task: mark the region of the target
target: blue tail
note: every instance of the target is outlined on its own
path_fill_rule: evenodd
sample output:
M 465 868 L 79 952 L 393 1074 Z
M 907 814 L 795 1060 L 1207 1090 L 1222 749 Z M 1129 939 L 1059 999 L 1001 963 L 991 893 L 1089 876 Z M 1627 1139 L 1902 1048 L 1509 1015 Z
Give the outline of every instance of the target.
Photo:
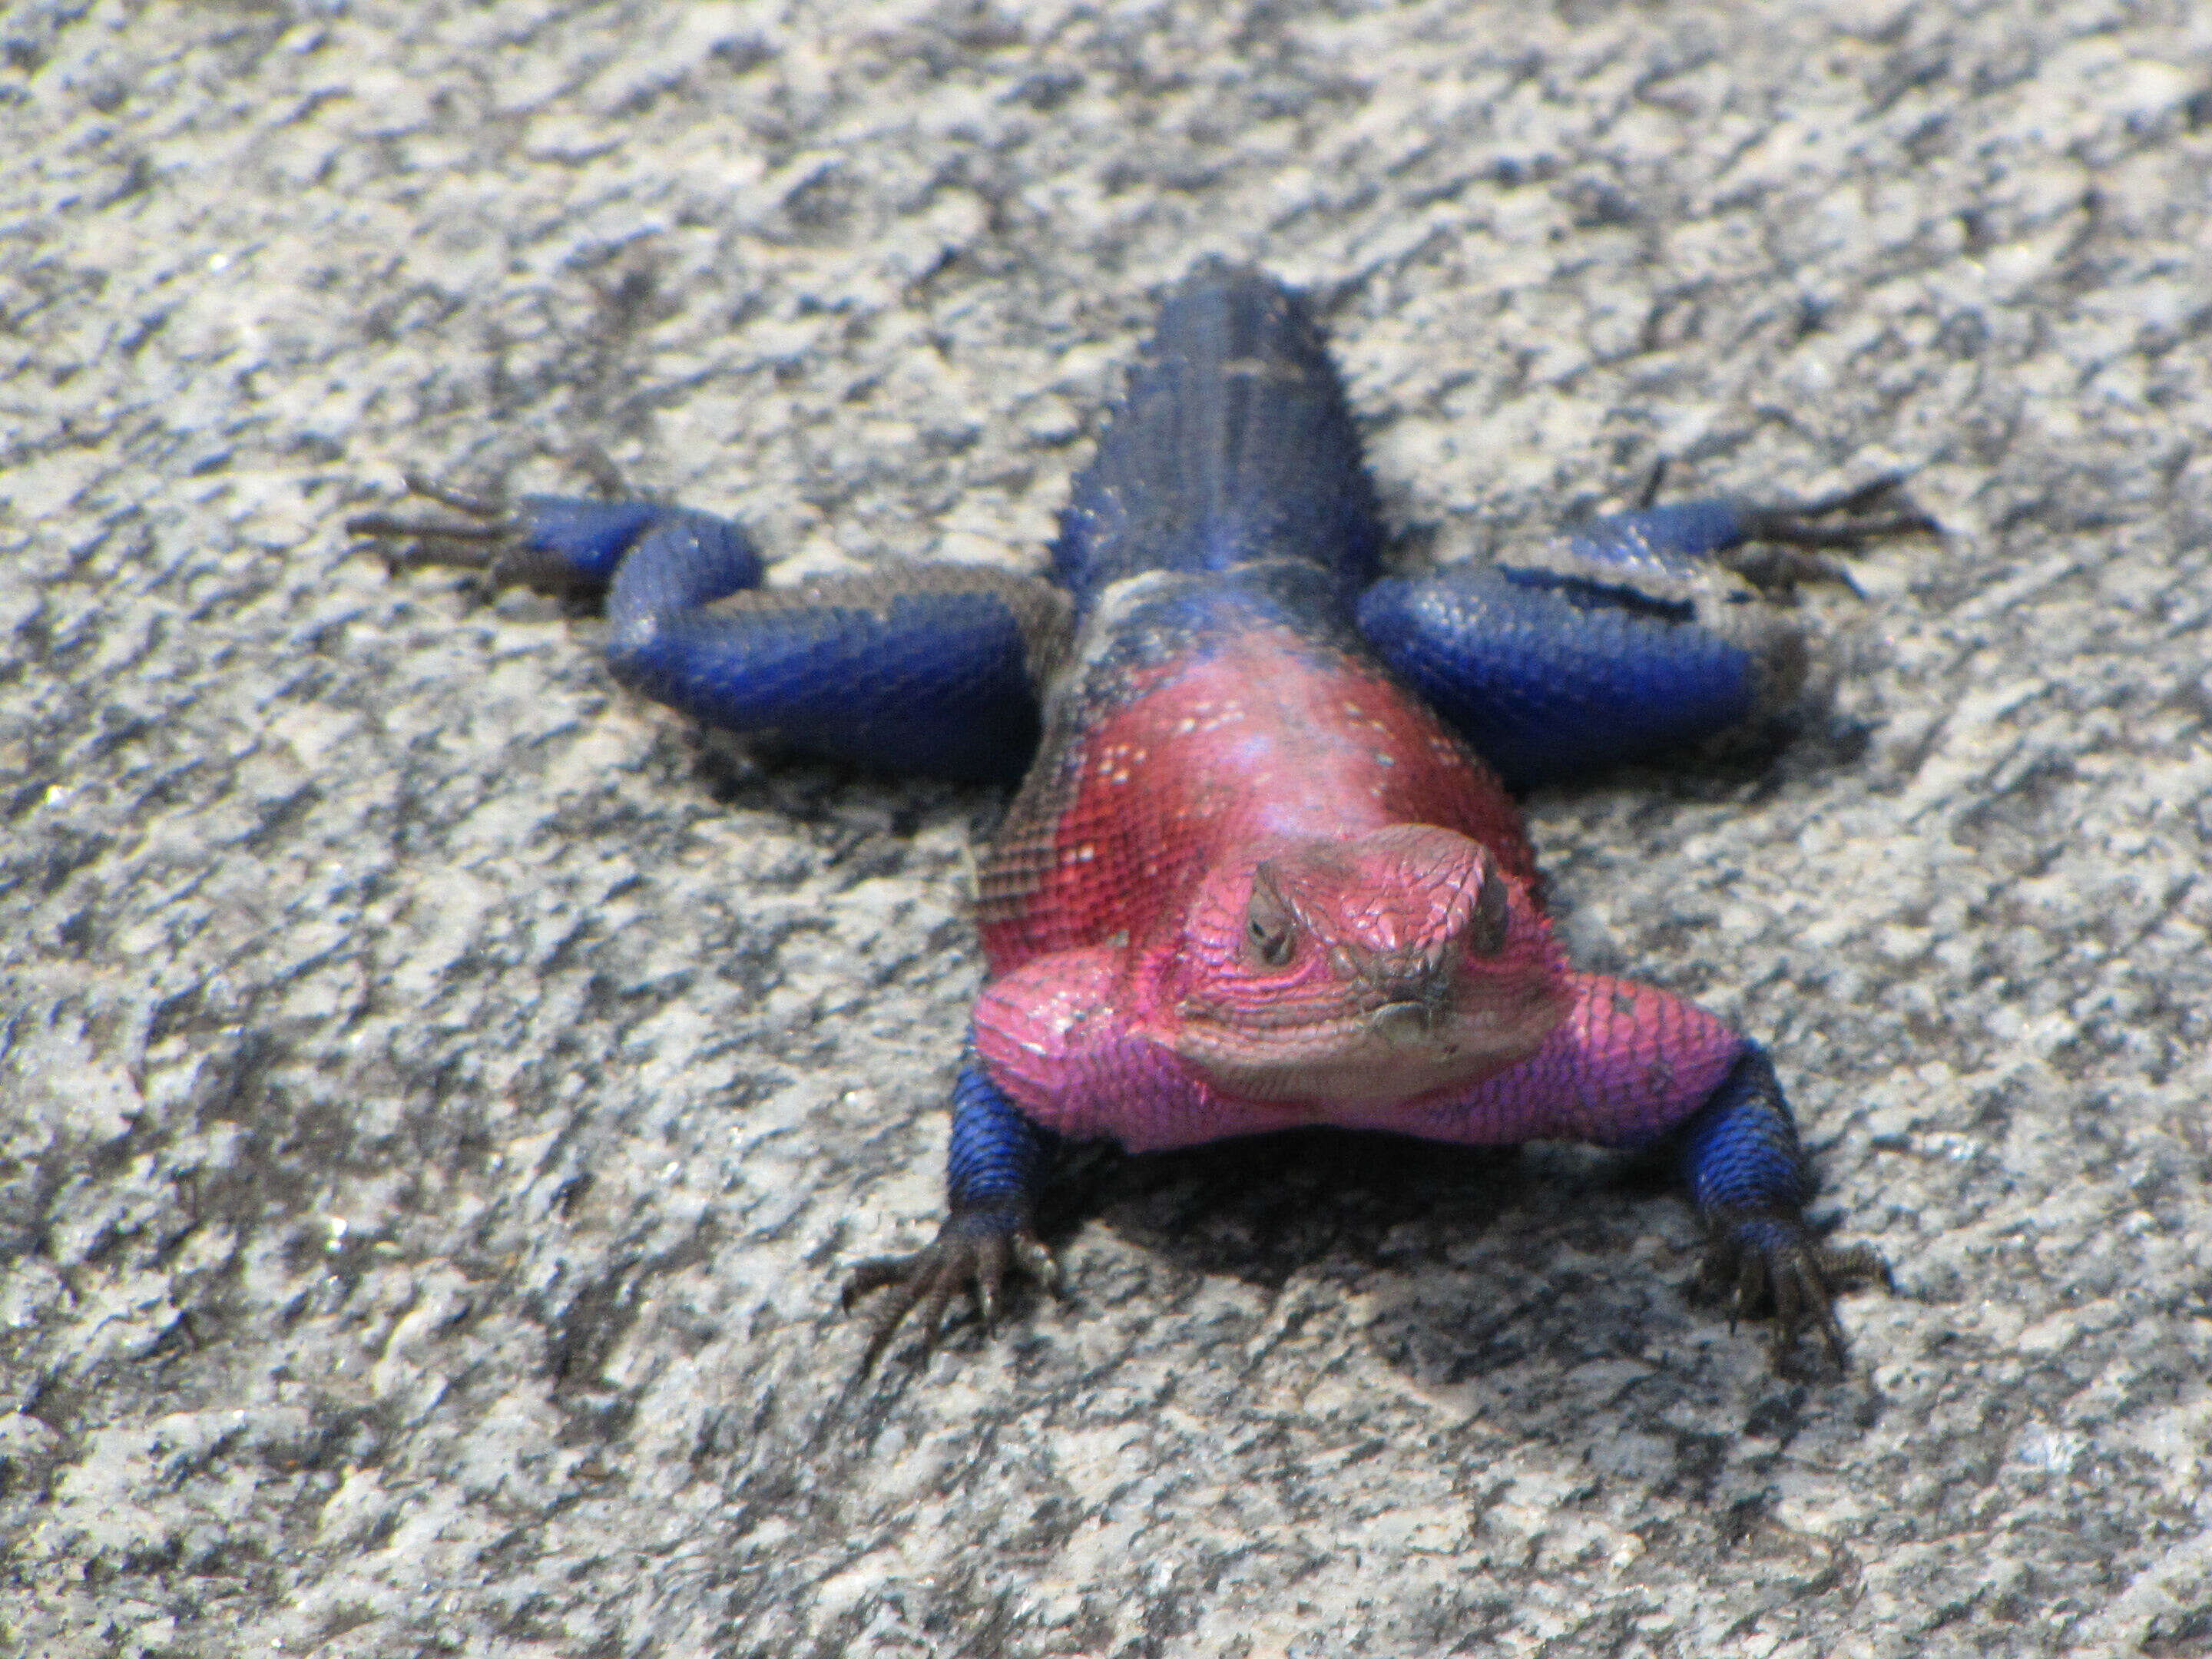
M 1261 560 L 1298 560 L 1331 572 L 1347 605 L 1376 574 L 1382 536 L 1376 501 L 1361 459 L 1358 434 L 1320 331 L 1290 291 L 1259 272 L 1216 263 L 1199 267 L 1164 303 L 1154 337 L 1091 464 L 1077 481 L 1054 550 L 1054 573 L 1085 611 L 1102 587 L 1146 571 L 1215 572 Z

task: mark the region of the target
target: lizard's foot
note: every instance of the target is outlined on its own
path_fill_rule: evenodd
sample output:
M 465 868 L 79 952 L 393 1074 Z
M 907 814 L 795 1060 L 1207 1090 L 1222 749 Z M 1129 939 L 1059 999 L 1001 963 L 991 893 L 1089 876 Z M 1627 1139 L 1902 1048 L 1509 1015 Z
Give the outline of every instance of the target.
M 1887 1261 L 1869 1246 L 1836 1249 L 1821 1244 L 1794 1212 L 1778 1209 L 1724 1213 L 1711 1219 L 1709 1243 L 1701 1277 L 1707 1293 L 1729 1304 L 1731 1321 L 1771 1310 L 1773 1320 L 1771 1360 L 1778 1373 L 1788 1374 L 1801 1332 L 1817 1328 L 1834 1369 L 1840 1373 L 1848 1364 L 1845 1340 L 1832 1303 L 1837 1293 L 1854 1285 L 1875 1282 L 1893 1291 L 1893 1282 Z
M 624 547 L 657 509 L 627 501 L 597 502 L 563 497 L 526 496 L 518 503 L 459 490 L 410 471 L 402 475 L 408 492 L 460 515 L 452 518 L 374 512 L 349 518 L 343 526 L 348 534 L 376 544 L 391 574 L 419 567 L 456 568 L 477 573 L 495 590 L 519 585 L 556 598 L 591 598 L 604 589 L 612 568 L 607 549 L 598 545 L 612 536 Z
M 1050 1251 L 1030 1231 L 1025 1218 L 1003 1210 L 981 1210 L 948 1216 L 933 1243 L 909 1255 L 864 1261 L 853 1268 L 840 1297 L 845 1309 L 879 1289 L 890 1292 L 873 1311 L 872 1333 L 860 1369 L 863 1376 L 873 1368 L 911 1311 L 920 1306 L 924 1327 L 919 1360 L 926 1361 L 939 1340 L 946 1312 L 963 1285 L 971 1291 L 985 1332 L 994 1327 L 1010 1272 L 1028 1277 L 1054 1295 L 1060 1291 L 1059 1267 Z
M 1892 473 L 1843 491 L 1802 503 L 1742 507 L 1739 511 L 1744 544 L 1719 554 L 1719 562 L 1764 592 L 1784 592 L 1803 582 L 1830 581 L 1858 592 L 1845 567 L 1816 550 L 1853 552 L 1872 543 L 1897 536 L 1942 533 L 1941 525 L 1904 495 L 1905 477 Z

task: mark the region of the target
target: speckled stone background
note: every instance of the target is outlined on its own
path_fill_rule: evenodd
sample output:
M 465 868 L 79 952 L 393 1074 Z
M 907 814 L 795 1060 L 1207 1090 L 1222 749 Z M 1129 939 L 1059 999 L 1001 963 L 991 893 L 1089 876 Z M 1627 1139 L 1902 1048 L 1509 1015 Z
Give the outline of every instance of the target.
M 2209 837 L 2212 823 L 2212 9 L 2171 4 L 1119 4 L 32 3 L 0 27 L 0 1650 L 27 1655 L 1901 1655 L 2212 1652 Z M 1681 1204 L 1595 1156 L 1474 1157 L 1332 1139 L 1100 1164 L 1071 1188 L 1058 1232 L 1073 1298 L 861 1388 L 840 1266 L 929 1236 L 957 1034 L 977 978 L 965 850 L 1000 800 L 750 756 L 610 686 L 588 617 L 435 572 L 392 579 L 340 531 L 412 465 L 477 487 L 560 488 L 596 446 L 641 489 L 743 516 L 787 578 L 918 554 L 1032 568 L 1159 290 L 1206 252 L 1257 258 L 1314 292 L 1339 346 L 1406 558 L 1456 557 L 1629 497 L 1660 456 L 1678 489 L 1809 493 L 1901 467 L 1950 534 L 1863 559 L 1864 595 L 1808 606 L 1844 678 L 1832 709 L 1765 770 L 1631 775 L 1531 807 L 1577 950 L 1698 997 L 1776 1045 L 1842 1226 L 1895 1261 L 1898 1294 L 1850 1301 L 1857 1366 L 1842 1382 L 1775 1378 L 1758 1339 L 1686 1297 L 1697 1234 Z

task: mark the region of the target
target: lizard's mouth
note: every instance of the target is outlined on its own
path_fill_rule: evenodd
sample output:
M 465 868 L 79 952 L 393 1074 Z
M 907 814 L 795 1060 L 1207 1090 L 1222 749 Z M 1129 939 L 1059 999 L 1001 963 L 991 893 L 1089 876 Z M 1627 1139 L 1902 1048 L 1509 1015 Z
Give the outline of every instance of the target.
M 1316 1018 L 1315 1010 L 1272 1009 L 1261 1019 L 1206 1018 L 1186 1004 L 1174 1048 L 1225 1092 L 1249 1100 L 1319 1107 L 1386 1105 L 1409 1101 L 1443 1088 L 1474 1085 L 1528 1058 L 1556 1024 L 1562 1010 L 1550 986 L 1539 986 L 1524 997 L 1490 997 L 1474 1008 L 1437 997 L 1393 998 L 1364 1009 Z
M 1429 1000 L 1400 1000 L 1383 1004 L 1368 1017 L 1368 1028 L 1386 1043 L 1395 1044 L 1428 1042 L 1439 1010 Z
M 1423 1044 L 1449 1037 L 1456 980 L 1450 954 L 1440 950 L 1396 956 L 1371 962 L 1358 977 L 1359 1000 L 1367 1004 L 1364 1023 L 1370 1035 L 1392 1047 Z

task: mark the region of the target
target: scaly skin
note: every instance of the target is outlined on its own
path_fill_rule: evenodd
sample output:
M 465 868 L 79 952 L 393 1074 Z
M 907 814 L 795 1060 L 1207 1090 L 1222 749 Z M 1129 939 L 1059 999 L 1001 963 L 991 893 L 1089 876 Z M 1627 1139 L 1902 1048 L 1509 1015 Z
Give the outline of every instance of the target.
M 1534 865 L 1509 800 L 1463 746 L 1376 667 L 1281 629 L 1188 641 L 1100 720 L 1060 720 L 1035 776 L 1073 779 L 1073 799 L 1042 830 L 1022 803 L 982 866 L 985 947 L 994 977 L 975 1012 L 975 1043 L 990 1074 L 1035 1121 L 1064 1135 L 1109 1137 L 1139 1151 L 1299 1122 L 1372 1123 L 1437 1091 L 1462 1089 L 1526 1060 L 1567 1013 L 1566 969 L 1530 890 Z M 1040 881 L 1022 882 L 1046 836 L 1050 854 Z
M 1346 647 L 1267 629 L 1187 641 L 1100 720 L 1060 720 L 1035 776 L 1075 778 L 1073 797 L 1053 823 L 1042 880 L 1023 884 L 1037 834 L 1021 807 L 983 865 L 984 937 L 993 975 L 975 1012 L 975 1045 L 991 1076 L 1032 1121 L 1060 1134 L 1150 1150 L 1312 1123 L 1492 1144 L 1553 1135 L 1619 1141 L 1646 1139 L 1694 1111 L 1745 1048 L 1720 1023 L 1665 993 L 1569 971 L 1537 897 L 1533 859 L 1512 804 L 1480 762 L 1398 684 Z

